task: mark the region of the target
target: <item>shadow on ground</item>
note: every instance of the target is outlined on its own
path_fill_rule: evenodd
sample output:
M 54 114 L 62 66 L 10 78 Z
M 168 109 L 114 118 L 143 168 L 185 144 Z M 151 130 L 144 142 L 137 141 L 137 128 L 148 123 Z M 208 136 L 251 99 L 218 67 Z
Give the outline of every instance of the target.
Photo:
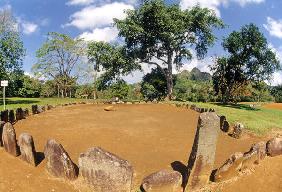
M 259 111 L 260 109 L 255 106 L 252 107 L 251 105 L 247 104 L 228 104 L 216 103 L 212 103 L 218 106 L 232 108 L 244 110 Z
M 39 101 L 35 100 L 12 100 L 6 99 L 6 104 L 30 104 L 39 103 Z M 2 100 L 0 104 L 3 105 L 3 101 Z

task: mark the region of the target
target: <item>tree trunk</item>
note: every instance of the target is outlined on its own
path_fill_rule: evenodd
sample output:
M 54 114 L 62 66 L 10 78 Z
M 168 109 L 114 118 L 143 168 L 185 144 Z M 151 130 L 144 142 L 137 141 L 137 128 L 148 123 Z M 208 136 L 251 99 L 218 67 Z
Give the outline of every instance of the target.
M 173 83 L 172 68 L 172 55 L 170 52 L 168 55 L 168 69 L 166 73 L 167 87 L 167 95 L 166 100 L 170 100 L 168 101 L 172 100 Z

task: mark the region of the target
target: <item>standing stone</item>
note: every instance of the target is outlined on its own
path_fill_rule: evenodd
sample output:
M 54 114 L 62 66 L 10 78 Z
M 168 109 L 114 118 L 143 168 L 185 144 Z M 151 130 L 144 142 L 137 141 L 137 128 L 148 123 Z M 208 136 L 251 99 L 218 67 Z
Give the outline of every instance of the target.
M 36 166 L 36 152 L 34 144 L 33 138 L 30 134 L 24 133 L 22 133 L 19 137 L 18 146 L 19 144 L 21 155 L 21 159 L 34 166 Z
M 9 114 L 8 110 L 3 110 L 5 111 L 1 111 L 1 121 L 8 122 L 9 118 Z
M 144 192 L 163 192 L 167 191 L 172 192 L 183 192 L 182 183 L 182 176 L 179 172 L 170 170 L 162 170 L 160 171 L 159 171 L 150 175 L 143 179 L 142 183 L 141 188 Z
M 15 121 L 15 115 L 14 110 L 10 110 L 9 113 L 9 122 L 14 123 Z
M 266 156 L 266 142 L 262 141 L 253 145 L 252 146 L 250 150 L 251 151 L 256 151 L 257 153 L 258 158 L 256 163 L 259 164 L 259 161 L 263 160 Z
M 2 138 L 3 128 L 5 124 L 5 122 L 4 121 L 0 121 L 0 146 L 3 146 Z
M 29 116 L 29 112 L 28 108 L 27 108 L 23 110 L 24 115 L 24 119 L 25 118 Z
M 237 139 L 241 138 L 243 131 L 244 127 L 243 124 L 240 123 L 236 123 L 233 129 L 233 132 L 231 134 L 232 137 Z
M 17 108 L 16 111 L 16 119 L 17 121 L 21 120 L 25 118 L 24 116 L 24 112 L 22 108 Z
M 5 151 L 9 153 L 14 156 L 18 156 L 19 154 L 19 152 L 16 140 L 16 134 L 14 129 L 11 123 L 10 124 L 9 122 L 5 124 L 3 128 L 2 139 L 3 144 Z
M 87 181 L 91 188 L 96 192 L 103 192 L 107 191 L 112 192 L 129 192 L 131 191 L 133 175 L 133 169 L 129 162 L 120 158 L 117 156 L 98 147 L 88 149 L 86 153 L 80 154 L 79 161 L 79 167 L 81 176 Z
M 55 140 L 51 139 L 52 140 L 48 140 L 46 145 L 44 151 L 45 158 L 47 162 L 46 167 L 47 171 L 52 175 L 56 177 L 63 178 L 69 180 L 73 180 L 77 178 L 77 172 L 75 166 L 75 165 L 70 158 L 68 154 L 64 149 L 62 145 L 56 142 Z
M 214 178 L 212 179 L 216 182 L 219 182 L 228 180 L 238 175 L 239 172 L 242 166 L 242 163 L 244 159 L 243 154 L 244 153 L 238 152 L 234 154 L 219 168 L 218 168 L 213 176 Z
M 188 184 L 185 191 L 198 189 L 206 185 L 209 181 L 210 176 L 212 172 L 214 164 L 216 148 L 218 136 L 220 128 L 220 120 L 218 116 L 214 113 L 207 112 L 205 113 L 201 113 L 199 117 L 197 129 L 191 153 L 189 158 L 188 165 Z
M 38 106 L 37 111 L 38 114 L 44 112 L 43 106 Z
M 38 114 L 38 105 L 32 105 L 32 114 Z
M 220 116 L 220 128 L 222 131 L 227 133 L 228 132 L 229 132 L 230 125 L 229 125 L 228 121 L 227 121 L 225 116 Z
M 268 141 L 267 144 L 267 155 L 268 155 L 272 157 L 280 155 L 282 155 L 282 137 L 278 137 L 274 138 Z

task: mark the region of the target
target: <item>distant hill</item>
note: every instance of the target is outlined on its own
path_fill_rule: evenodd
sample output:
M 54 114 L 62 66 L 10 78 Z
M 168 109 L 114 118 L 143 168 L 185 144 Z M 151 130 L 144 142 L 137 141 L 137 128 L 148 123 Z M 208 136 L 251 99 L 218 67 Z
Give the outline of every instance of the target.
M 182 71 L 181 73 L 177 74 L 177 77 L 184 78 L 186 78 L 190 80 L 201 81 L 208 81 L 212 80 L 212 76 L 208 73 L 206 72 L 202 72 L 197 68 L 193 68 L 190 72 L 187 70 Z

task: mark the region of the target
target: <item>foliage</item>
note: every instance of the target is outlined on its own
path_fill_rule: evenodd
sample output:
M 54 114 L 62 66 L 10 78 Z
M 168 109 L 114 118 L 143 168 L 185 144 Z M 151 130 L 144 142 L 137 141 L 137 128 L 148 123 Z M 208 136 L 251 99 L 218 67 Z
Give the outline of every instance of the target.
M 22 97 L 32 98 L 41 96 L 40 95 L 41 89 L 41 82 L 38 80 L 34 78 L 32 78 L 26 75 L 24 75 L 23 78 L 23 84 L 22 88 L 19 89 L 19 91 L 18 95 Z
M 56 82 L 53 80 L 49 80 L 45 81 L 45 82 L 41 84 L 41 89 L 40 96 L 43 97 L 52 97 L 57 96 L 55 95 L 59 93 L 57 93 L 57 89 Z
M 23 57 L 25 56 L 25 49 L 24 49 L 22 40 L 20 38 L 19 33 L 17 27 L 17 23 L 10 10 L 8 10 L 2 9 L 4 10 L 0 10 L 0 76 L 1 80 L 5 80 L 3 79 L 9 80 L 9 77 L 13 75 L 13 73 L 17 73 L 18 74 L 21 70 Z
M 77 98 L 85 98 L 86 95 L 88 99 L 89 98 L 90 98 L 93 93 L 93 86 L 89 85 L 91 84 L 87 84 L 85 85 L 81 85 L 77 86 L 75 94 L 76 99 Z
M 196 6 L 190 9 L 183 10 L 177 5 L 166 5 L 163 0 L 146 0 L 139 9 L 126 11 L 127 17 L 122 20 L 115 19 L 115 24 L 119 30 L 119 35 L 125 38 L 126 50 L 128 55 L 134 59 L 138 59 L 139 63 L 145 63 L 157 66 L 166 77 L 167 89 L 167 98 L 171 99 L 172 95 L 173 83 L 172 69 L 174 64 L 178 70 L 183 64 L 183 60 L 189 60 L 192 58 L 191 47 L 195 48 L 198 58 L 202 58 L 206 55 L 208 47 L 210 47 L 215 42 L 215 37 L 212 32 L 212 28 L 218 28 L 223 27 L 223 23 L 221 19 L 217 18 L 215 12 L 209 9 Z M 163 68 L 167 68 L 166 72 Z
M 78 74 L 75 73 L 78 71 L 75 71 L 79 65 L 83 63 L 84 47 L 84 42 L 80 39 L 73 39 L 67 35 L 54 32 L 48 33 L 47 41 L 42 45 L 40 49 L 38 49 L 36 55 L 38 60 L 36 64 L 32 67 L 36 75 L 43 76 L 46 78 L 55 80 L 56 84 L 62 95 L 62 97 L 69 95 L 71 95 L 71 90 L 75 84 L 74 82 Z
M 279 85 L 271 88 L 271 93 L 274 98 L 275 98 L 275 102 L 280 103 L 282 103 L 282 85 Z
M 228 37 L 224 39 L 223 44 L 223 48 L 229 53 L 229 57 L 224 57 L 218 58 L 214 65 L 211 68 L 213 72 L 213 80 L 214 86 L 216 93 L 221 95 L 221 100 L 224 102 L 229 102 L 231 101 L 236 102 L 236 100 L 246 88 L 251 82 L 256 83 L 271 79 L 272 73 L 279 69 L 279 61 L 277 57 L 273 51 L 268 47 L 267 40 L 259 30 L 259 28 L 253 24 L 249 24 L 242 27 L 240 31 L 235 31 L 231 33 Z
M 154 68 L 156 69 L 152 69 L 152 71 L 144 76 L 141 85 L 141 92 L 143 96 L 146 100 L 151 100 L 151 101 L 155 99 L 159 100 L 164 99 L 164 98 L 167 94 L 166 78 L 159 68 Z
M 89 61 L 93 64 L 94 70 L 98 72 L 105 71 L 100 79 L 100 85 L 101 87 L 105 87 L 118 80 L 120 80 L 120 76 L 122 75 L 126 75 L 135 70 L 141 68 L 137 65 L 136 65 L 133 59 L 126 56 L 125 52 L 125 48 L 121 46 L 117 46 L 104 42 L 91 42 L 90 44 L 89 42 L 87 53 Z

